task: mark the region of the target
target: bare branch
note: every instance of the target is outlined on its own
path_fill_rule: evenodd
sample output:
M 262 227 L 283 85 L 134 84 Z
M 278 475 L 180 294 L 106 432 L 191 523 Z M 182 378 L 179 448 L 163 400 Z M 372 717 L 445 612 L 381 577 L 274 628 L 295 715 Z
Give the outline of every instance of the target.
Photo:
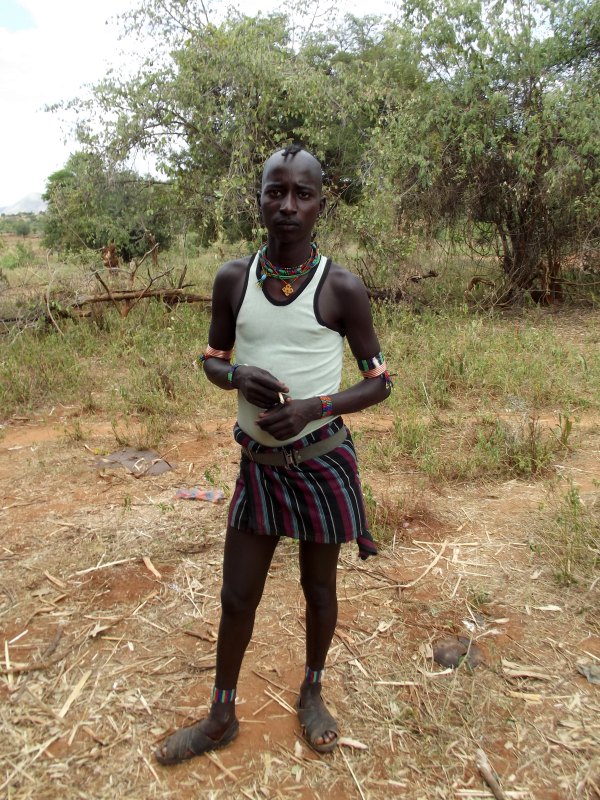
M 50 320 L 55 328 L 61 336 L 65 336 L 58 325 L 52 314 L 50 306 L 50 289 L 52 278 L 49 260 L 50 250 L 46 250 L 46 262 L 49 274 L 49 278 L 45 294 L 45 298 L 47 314 Z

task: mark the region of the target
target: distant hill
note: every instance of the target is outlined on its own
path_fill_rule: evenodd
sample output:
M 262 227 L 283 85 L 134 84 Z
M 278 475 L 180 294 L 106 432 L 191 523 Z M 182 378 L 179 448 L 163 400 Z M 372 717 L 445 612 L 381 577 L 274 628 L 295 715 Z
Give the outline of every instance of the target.
M 41 195 L 36 193 L 32 193 L 24 197 L 13 205 L 4 207 L 0 207 L 0 215 L 10 215 L 26 213 L 32 213 L 37 214 L 43 212 L 47 209 L 47 203 L 43 201 Z

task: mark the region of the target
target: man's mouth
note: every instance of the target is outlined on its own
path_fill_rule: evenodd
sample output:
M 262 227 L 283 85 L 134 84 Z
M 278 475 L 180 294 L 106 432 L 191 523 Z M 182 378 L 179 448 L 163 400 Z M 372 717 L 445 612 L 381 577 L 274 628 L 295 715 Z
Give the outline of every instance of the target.
M 285 220 L 280 220 L 276 221 L 276 227 L 279 227 L 294 228 L 298 227 L 298 223 L 295 221 L 291 220 L 287 220 L 283 219 Z

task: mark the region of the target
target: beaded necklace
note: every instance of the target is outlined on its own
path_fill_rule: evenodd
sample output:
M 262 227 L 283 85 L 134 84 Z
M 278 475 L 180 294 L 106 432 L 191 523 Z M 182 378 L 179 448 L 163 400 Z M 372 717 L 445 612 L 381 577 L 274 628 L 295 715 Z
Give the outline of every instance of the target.
M 267 245 L 264 245 L 259 252 L 259 265 L 261 270 L 261 274 L 256 285 L 263 289 L 266 278 L 275 278 L 282 281 L 282 291 L 287 298 L 295 291 L 291 284 L 300 277 L 306 274 L 316 267 L 320 261 L 320 253 L 316 244 L 311 242 L 311 253 L 308 259 L 303 263 L 296 267 L 276 267 L 266 258 Z

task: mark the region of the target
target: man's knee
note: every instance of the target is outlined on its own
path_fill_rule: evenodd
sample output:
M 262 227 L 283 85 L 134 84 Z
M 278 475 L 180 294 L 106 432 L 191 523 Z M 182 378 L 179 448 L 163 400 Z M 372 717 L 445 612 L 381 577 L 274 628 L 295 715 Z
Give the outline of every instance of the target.
M 221 604 L 222 612 L 229 616 L 242 616 L 254 613 L 260 600 L 260 593 L 257 597 L 255 592 L 247 591 L 240 587 L 224 584 L 221 590 Z
M 335 581 L 331 581 L 327 583 L 320 583 L 308 578 L 302 578 L 301 584 L 306 601 L 314 610 L 330 609 L 336 605 L 337 601 Z

